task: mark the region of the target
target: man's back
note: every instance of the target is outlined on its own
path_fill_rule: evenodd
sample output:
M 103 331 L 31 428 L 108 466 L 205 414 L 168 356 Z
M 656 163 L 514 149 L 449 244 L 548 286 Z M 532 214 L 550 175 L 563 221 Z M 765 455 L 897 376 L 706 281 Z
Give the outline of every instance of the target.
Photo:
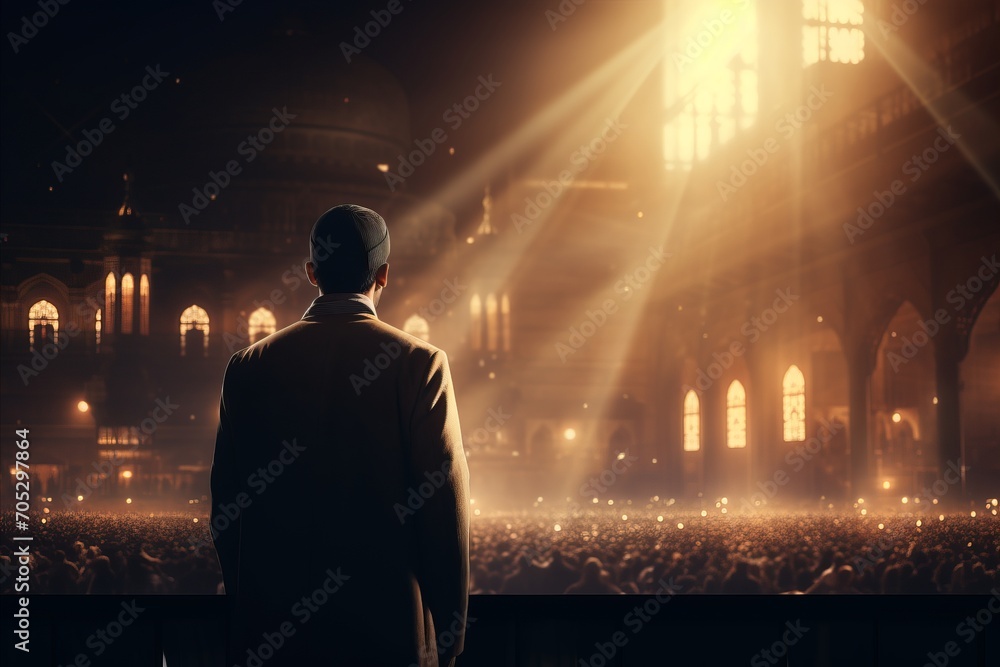
M 436 636 L 451 628 L 449 647 L 459 653 L 464 632 L 468 581 L 468 475 L 447 358 L 443 352 L 382 322 L 368 312 L 311 315 L 234 355 L 226 372 L 213 476 L 213 526 L 228 594 L 235 595 L 247 645 L 233 652 L 244 659 L 263 642 L 283 655 L 329 656 L 330 664 L 342 664 L 338 657 L 366 656 L 369 664 L 436 664 Z

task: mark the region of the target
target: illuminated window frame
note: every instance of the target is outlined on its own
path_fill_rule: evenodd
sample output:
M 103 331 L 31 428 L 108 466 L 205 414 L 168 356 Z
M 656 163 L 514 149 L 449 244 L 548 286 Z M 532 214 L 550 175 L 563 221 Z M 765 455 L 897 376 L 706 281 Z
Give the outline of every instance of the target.
M 262 306 L 251 313 L 248 322 L 248 332 L 249 340 L 251 344 L 276 331 L 276 319 L 272 311 Z
M 805 440 L 805 384 L 804 375 L 798 367 L 792 364 L 784 375 L 782 383 L 783 401 L 783 438 L 785 442 L 800 442 Z
M 429 322 L 424 318 L 417 314 L 413 314 L 403 323 L 403 331 L 420 339 L 426 342 L 430 342 Z
M 134 279 L 131 273 L 126 273 L 122 276 L 121 285 L 121 334 L 131 334 L 133 330 L 134 310 Z
M 726 444 L 729 449 L 739 449 L 747 447 L 747 397 L 745 388 L 740 381 L 734 380 L 730 385 L 727 391 L 727 403 Z
M 117 283 L 115 275 L 112 272 L 107 275 L 105 283 L 105 308 L 106 314 L 104 330 L 106 334 L 113 334 L 116 311 L 116 297 Z
M 700 451 L 701 445 L 701 438 L 700 425 L 701 421 L 700 406 L 700 401 L 697 394 L 694 390 L 689 390 L 685 395 L 683 403 L 683 451 L 688 452 Z
M 101 340 L 102 330 L 102 309 L 97 309 L 95 315 L 95 345 L 98 352 L 100 351 Z
M 741 2 L 705 2 L 666 0 L 667 15 L 684 17 L 676 24 L 678 32 L 667 39 L 675 44 L 664 62 L 664 108 L 668 114 L 663 133 L 663 155 L 667 170 L 688 170 L 698 161 L 705 159 L 715 148 L 729 141 L 740 131 L 751 127 L 757 119 L 759 107 L 758 40 L 757 0 Z M 716 34 L 708 31 L 707 25 L 723 26 Z
M 149 336 L 149 323 L 150 291 L 150 283 L 147 274 L 142 274 L 140 278 L 140 335 Z
M 209 344 L 210 320 L 206 311 L 199 306 L 193 304 L 183 311 L 180 318 L 180 350 L 181 356 L 186 356 L 186 336 L 189 331 L 196 330 L 202 331 L 204 336 L 204 355 L 207 356 Z
M 857 64 L 865 58 L 865 41 L 862 27 L 864 22 L 864 2 L 860 0 L 803 0 L 802 6 L 803 10 L 802 49 L 803 65 L 807 67 L 818 62 Z
M 59 315 L 58 310 L 53 304 L 48 301 L 43 299 L 35 303 L 29 308 L 28 317 L 28 322 L 30 349 L 33 352 L 41 342 L 36 339 L 35 331 L 37 326 L 44 328 L 51 325 L 53 329 L 53 337 L 52 341 L 47 341 L 54 343 L 57 341 L 59 326 Z
M 511 333 L 512 329 L 511 322 L 511 316 L 510 299 L 506 293 L 502 295 L 500 302 L 500 309 L 502 333 L 502 348 L 504 352 L 510 352 L 511 348 Z

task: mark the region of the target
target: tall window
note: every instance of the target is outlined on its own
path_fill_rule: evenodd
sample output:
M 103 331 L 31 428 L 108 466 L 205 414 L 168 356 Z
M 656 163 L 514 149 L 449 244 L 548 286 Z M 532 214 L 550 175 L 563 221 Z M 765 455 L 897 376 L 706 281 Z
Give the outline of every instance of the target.
M 131 273 L 126 273 L 122 276 L 121 289 L 121 313 L 122 317 L 121 332 L 124 334 L 131 334 L 133 329 L 134 280 Z
M 733 381 L 727 392 L 727 422 L 726 439 L 728 448 L 745 448 L 747 444 L 747 414 L 746 393 L 743 385 L 738 381 Z
M 185 355 L 188 348 L 188 338 L 191 337 L 193 347 L 198 338 L 202 339 L 203 352 L 207 357 L 209 328 L 209 318 L 207 312 L 202 308 L 196 305 L 192 305 L 183 311 L 180 318 L 180 332 L 181 356 Z
M 105 321 L 106 326 L 105 331 L 109 334 L 114 333 L 115 312 L 116 300 L 116 280 L 113 273 L 109 273 L 106 279 L 105 288 L 105 308 L 107 316 Z
M 260 307 L 252 312 L 248 321 L 248 333 L 251 344 L 275 332 L 276 328 L 276 318 L 268 308 Z
M 511 348 L 511 324 L 510 301 L 508 295 L 504 294 L 501 298 L 500 307 L 502 322 L 502 339 L 503 343 L 502 347 L 504 352 L 509 352 Z
M 664 131 L 664 158 L 668 169 L 688 169 L 697 161 L 706 158 L 713 148 L 732 139 L 739 130 L 750 127 L 756 119 L 758 111 L 757 40 L 757 3 L 753 0 L 736 3 L 719 0 L 684 0 L 679 3 L 671 0 L 668 10 L 671 16 L 680 16 L 674 33 L 667 41 L 673 45 L 664 66 L 664 105 L 667 115 Z
M 59 315 L 55 306 L 46 300 L 40 300 L 30 307 L 28 315 L 28 326 L 31 351 L 37 349 L 48 343 L 55 343 L 59 322 Z
M 862 30 L 864 3 L 860 0 L 803 0 L 803 64 L 808 66 L 820 61 L 857 64 L 864 59 L 864 34 Z
M 489 351 L 496 351 L 498 348 L 499 330 L 498 311 L 498 304 L 494 293 L 489 293 L 486 298 L 486 346 Z
M 700 450 L 701 441 L 700 432 L 700 402 L 696 392 L 690 389 L 685 396 L 683 406 L 683 447 L 684 451 L 696 451 Z
M 477 351 L 482 348 L 482 303 L 478 294 L 474 294 L 470 301 L 470 325 L 471 349 Z
M 805 386 L 804 375 L 798 367 L 793 364 L 789 368 L 784 376 L 782 384 L 783 400 L 783 437 L 785 442 L 800 441 L 805 440 Z
M 140 335 L 149 335 L 149 317 L 150 295 L 150 284 L 147 274 L 142 274 L 140 280 Z
M 403 331 L 409 334 L 417 337 L 425 341 L 429 342 L 429 325 L 426 319 L 416 314 L 409 317 L 404 323 L 403 327 Z
M 100 351 L 101 338 L 102 330 L 102 313 L 101 309 L 98 309 L 95 314 L 95 345 L 98 352 Z

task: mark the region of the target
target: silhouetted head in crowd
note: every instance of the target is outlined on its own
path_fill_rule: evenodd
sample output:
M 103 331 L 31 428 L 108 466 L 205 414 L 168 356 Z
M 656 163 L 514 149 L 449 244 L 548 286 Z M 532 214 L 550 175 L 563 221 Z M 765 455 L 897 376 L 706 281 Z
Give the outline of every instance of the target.
M 319 288 L 321 294 L 346 293 L 365 293 L 377 305 L 382 289 L 387 285 L 388 265 L 390 243 L 387 226 L 383 218 L 373 210 L 354 204 L 343 204 L 334 207 L 322 214 L 313 226 L 309 239 L 310 259 L 305 265 L 310 282 Z

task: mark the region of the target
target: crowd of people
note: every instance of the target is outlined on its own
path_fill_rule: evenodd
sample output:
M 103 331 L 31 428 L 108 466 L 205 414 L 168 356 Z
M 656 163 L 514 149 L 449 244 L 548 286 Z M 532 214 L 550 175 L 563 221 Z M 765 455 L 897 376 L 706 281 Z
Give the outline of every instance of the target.
M 1000 520 L 988 510 L 979 516 L 948 514 L 942 521 L 937 515 L 833 513 L 753 515 L 702 514 L 651 509 L 622 511 L 609 508 L 575 513 L 542 512 L 500 513 L 473 517 L 471 559 L 473 594 L 936 594 L 986 594 L 1000 585 Z M 178 594 L 209 595 L 222 593 L 221 574 L 209 536 L 207 519 L 187 514 L 148 515 L 75 512 L 52 512 L 35 532 L 31 552 L 31 592 L 53 594 Z M 0 593 L 13 593 L 16 569 L 11 514 L 1 518 L 4 538 L 0 548 Z

